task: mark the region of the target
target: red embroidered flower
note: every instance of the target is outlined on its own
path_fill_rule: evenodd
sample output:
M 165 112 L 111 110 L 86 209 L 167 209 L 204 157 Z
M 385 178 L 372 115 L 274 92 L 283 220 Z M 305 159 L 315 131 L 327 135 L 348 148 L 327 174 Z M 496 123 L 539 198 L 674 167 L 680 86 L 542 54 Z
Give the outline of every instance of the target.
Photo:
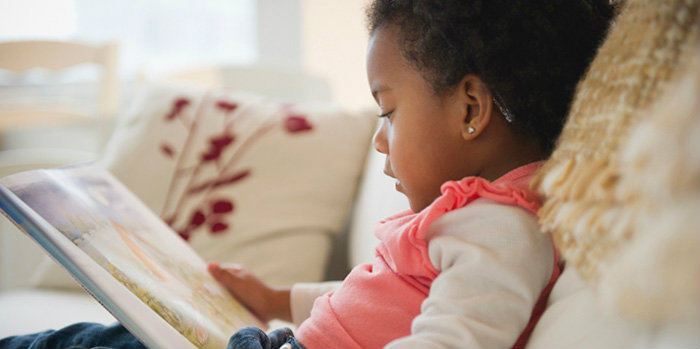
M 190 104 L 189 100 L 185 98 L 177 98 L 173 103 L 173 105 L 171 111 L 166 116 L 166 121 L 170 121 L 176 118 L 184 108 Z
M 210 232 L 213 234 L 219 234 L 224 232 L 228 229 L 228 225 L 226 223 L 220 222 L 216 222 L 210 226 Z
M 178 234 L 183 240 L 188 241 L 190 237 L 190 232 L 188 231 L 182 231 L 178 232 Z
M 211 145 L 218 148 L 223 148 L 227 146 L 232 143 L 235 139 L 234 135 L 228 134 L 224 134 L 220 136 L 212 138 L 210 140 Z
M 171 158 L 174 156 L 174 151 L 171 146 L 165 143 L 162 143 L 160 149 L 162 153 Z
M 232 212 L 234 207 L 232 202 L 228 200 L 221 200 L 214 202 L 211 207 L 213 213 L 221 214 L 224 213 Z
M 188 229 L 189 228 L 196 228 L 203 224 L 206 220 L 206 216 L 201 211 L 197 211 L 195 212 L 194 212 L 190 220 Z
M 170 159 L 177 160 L 176 173 L 171 182 L 163 212 L 167 212 L 164 219 L 184 240 L 188 240 L 198 230 L 207 230 L 212 234 L 221 234 L 229 231 L 235 207 L 234 201 L 230 198 L 212 198 L 218 188 L 232 185 L 251 176 L 252 168 L 240 168 L 235 160 L 264 135 L 280 126 L 288 133 L 303 133 L 312 130 L 314 126 L 306 117 L 293 111 L 293 105 L 287 104 L 281 106 L 281 118 L 270 119 L 251 132 L 251 136 L 243 139 L 241 145 L 234 148 L 232 144 L 237 140 L 233 130 L 233 114 L 239 107 L 238 103 L 225 100 L 216 100 L 205 96 L 202 102 L 204 107 L 200 108 L 187 120 L 183 119 L 182 125 L 187 129 L 188 133 L 182 145 L 175 140 L 175 146 L 169 141 L 162 141 L 159 145 L 160 152 Z M 202 128 L 194 127 L 213 109 L 226 113 L 222 132 L 215 135 L 209 135 L 202 144 L 195 133 Z M 192 103 L 186 97 L 173 100 L 171 109 L 165 117 L 167 122 L 181 117 L 182 110 Z M 200 155 L 195 164 L 184 166 L 185 161 L 180 161 L 190 150 Z M 184 207 L 184 203 L 198 200 L 188 212 L 180 212 Z M 184 191 L 177 197 L 180 184 L 183 180 L 187 181 Z M 176 220 L 176 211 L 189 218 L 180 220 Z M 213 177 L 209 169 L 218 172 Z M 204 166 L 208 166 L 207 171 L 200 171 Z
M 217 107 L 227 112 L 231 112 L 237 108 L 238 106 L 237 104 L 225 101 L 222 100 L 217 103 Z
M 309 131 L 313 129 L 313 127 L 304 116 L 298 115 L 289 115 L 284 122 L 285 129 L 289 132 L 293 133 Z
M 206 152 L 203 153 L 201 157 L 202 161 L 206 162 L 218 159 L 221 155 L 222 151 L 235 140 L 235 136 L 228 134 L 224 134 L 216 138 L 215 136 L 209 140 L 210 145 Z

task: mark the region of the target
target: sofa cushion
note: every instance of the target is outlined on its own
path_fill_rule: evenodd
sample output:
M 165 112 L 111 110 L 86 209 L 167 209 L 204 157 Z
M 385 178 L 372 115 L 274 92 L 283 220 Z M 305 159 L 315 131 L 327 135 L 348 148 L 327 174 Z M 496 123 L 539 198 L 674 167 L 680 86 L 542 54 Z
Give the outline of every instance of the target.
M 527 346 L 533 348 L 688 348 L 697 346 L 700 324 L 700 264 L 700 220 L 697 215 L 700 210 L 700 102 L 700 50 L 685 69 L 683 75 L 652 108 L 647 111 L 649 118 L 632 127 L 628 139 L 621 144 L 620 157 L 621 166 L 618 187 L 619 194 L 629 200 L 628 204 L 637 214 L 632 223 L 635 236 L 620 247 L 616 256 L 608 262 L 595 283 L 583 281 L 575 267 L 567 267 L 550 295 L 548 307 L 535 329 Z
M 553 154 L 533 184 L 547 197 L 540 213 L 544 229 L 551 231 L 570 271 L 580 275 L 582 288 L 567 299 L 552 302 L 538 324 L 529 347 L 696 347 L 700 322 L 700 265 L 700 222 L 696 213 L 700 210 L 700 110 L 697 97 L 700 93 L 700 4 L 696 1 L 670 0 L 639 0 L 625 2 L 622 10 L 584 79 L 579 85 L 566 125 Z
M 560 277 L 550 296 L 548 307 L 532 333 L 527 344 L 527 348 L 684 348 L 698 347 L 698 327 L 683 321 L 676 321 L 654 324 L 632 321 L 608 310 L 601 302 L 595 289 L 591 288 L 578 274 L 575 268 L 566 268 Z
M 623 197 L 618 196 L 621 166 L 619 149 L 629 133 L 630 127 L 649 117 L 648 109 L 674 79 L 682 73 L 683 62 L 695 55 L 700 36 L 699 1 L 671 0 L 639 0 L 626 2 L 585 76 L 579 85 L 564 129 L 550 160 L 546 162 L 534 184 L 547 198 L 539 214 L 545 229 L 552 232 L 555 242 L 570 265 L 575 266 L 584 279 L 595 282 L 606 262 L 617 254 L 619 247 L 634 236 L 629 206 Z
M 110 324 L 116 322 L 115 318 L 92 297 L 81 290 L 70 291 L 48 290 L 15 290 L 7 292 L 0 293 L 0 339 L 9 336 L 33 333 L 49 329 L 56 329 L 79 322 L 95 322 L 105 324 Z
M 283 104 L 261 96 L 226 90 L 213 90 L 181 85 L 150 85 L 144 89 L 125 116 L 121 118 L 100 162 L 157 213 L 205 259 L 244 264 L 270 283 L 280 285 L 303 281 L 319 281 L 322 277 L 329 251 L 330 237 L 340 231 L 345 223 L 364 163 L 365 156 L 376 120 L 370 112 L 345 110 L 328 103 Z M 55 270 L 44 265 L 39 277 L 39 286 L 66 286 L 52 275 Z
M 381 220 L 410 208 L 407 198 L 395 189 L 395 180 L 383 173 L 385 160 L 385 155 L 377 152 L 373 147 L 367 157 L 362 182 L 359 188 L 350 223 L 349 236 L 347 243 L 348 253 L 348 263 L 350 267 L 365 263 L 371 263 L 375 257 L 375 248 L 379 241 L 374 234 L 375 227 Z

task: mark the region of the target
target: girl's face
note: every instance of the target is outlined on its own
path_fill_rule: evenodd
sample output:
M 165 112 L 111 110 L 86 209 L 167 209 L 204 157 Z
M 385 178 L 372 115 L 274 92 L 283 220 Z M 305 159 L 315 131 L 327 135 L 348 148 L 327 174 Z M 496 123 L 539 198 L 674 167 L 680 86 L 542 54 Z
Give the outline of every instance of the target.
M 377 151 L 386 155 L 384 173 L 396 180 L 396 189 L 406 195 L 413 211 L 418 212 L 426 207 L 440 195 L 440 187 L 445 181 L 456 180 L 478 173 L 478 169 L 470 155 L 470 146 L 464 139 L 462 129 L 467 109 L 458 91 L 442 96 L 435 95 L 420 73 L 408 65 L 400 52 L 398 44 L 398 32 L 395 26 L 385 26 L 376 30 L 370 40 L 367 56 L 367 70 L 370 87 L 382 114 L 381 124 L 374 137 L 373 143 Z

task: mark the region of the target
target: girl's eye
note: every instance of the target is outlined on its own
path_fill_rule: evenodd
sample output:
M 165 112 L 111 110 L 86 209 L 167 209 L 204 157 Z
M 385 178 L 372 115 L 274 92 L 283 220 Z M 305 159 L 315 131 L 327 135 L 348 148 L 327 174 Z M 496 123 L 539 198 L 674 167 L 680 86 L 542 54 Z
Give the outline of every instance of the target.
M 393 112 L 392 110 L 392 112 L 388 112 L 383 114 L 378 115 L 379 118 L 383 118 L 386 117 L 386 118 L 390 117 Z

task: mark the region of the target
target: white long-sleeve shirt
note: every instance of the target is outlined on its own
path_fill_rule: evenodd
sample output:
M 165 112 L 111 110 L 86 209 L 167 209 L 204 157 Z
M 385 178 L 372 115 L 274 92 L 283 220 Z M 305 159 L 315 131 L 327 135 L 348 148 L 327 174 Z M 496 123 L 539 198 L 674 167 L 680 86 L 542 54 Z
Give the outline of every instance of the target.
M 410 335 L 388 343 L 387 348 L 481 348 L 504 348 L 512 346 L 529 321 L 534 306 L 551 277 L 554 264 L 553 247 L 549 236 L 540 232 L 535 216 L 526 210 L 515 206 L 506 205 L 482 198 L 464 207 L 447 213 L 438 219 L 430 226 L 428 236 L 429 257 L 432 264 L 440 273 L 433 282 L 428 296 L 421 306 L 421 313 L 413 320 Z M 319 296 L 338 287 L 340 282 L 310 284 L 297 284 L 292 288 L 291 301 L 293 321 L 298 325 L 309 316 L 313 301 Z

